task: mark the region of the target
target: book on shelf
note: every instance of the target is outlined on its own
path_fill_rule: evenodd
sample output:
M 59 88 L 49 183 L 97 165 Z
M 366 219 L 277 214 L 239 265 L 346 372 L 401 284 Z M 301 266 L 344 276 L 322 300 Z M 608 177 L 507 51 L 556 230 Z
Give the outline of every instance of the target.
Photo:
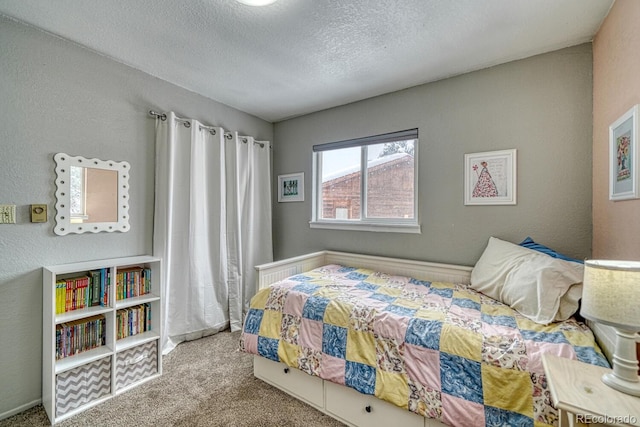
M 151 305 L 148 303 L 117 310 L 116 315 L 116 339 L 121 339 L 151 330 Z
M 60 279 L 56 281 L 56 314 L 58 314 L 73 310 L 85 308 L 87 305 L 87 289 L 89 285 L 89 276 L 81 276 L 64 279 Z
M 116 275 L 116 299 L 119 300 L 145 295 L 151 292 L 151 269 L 143 267 L 137 266 L 121 269 L 119 269 Z
M 111 270 L 107 268 L 100 268 L 102 269 L 92 270 L 90 273 L 93 279 L 93 292 L 96 293 L 92 296 L 92 300 L 95 301 L 95 305 L 109 306 L 109 298 L 111 286 Z
M 105 345 L 106 341 L 106 319 L 104 315 L 98 315 L 56 325 L 56 360 L 71 356 Z
M 57 279 L 56 284 L 56 314 L 60 314 L 93 306 L 109 306 L 110 278 L 110 268 L 97 269 L 80 276 Z
M 65 312 L 66 285 L 66 282 L 62 280 L 56 280 L 56 314 L 60 314 Z

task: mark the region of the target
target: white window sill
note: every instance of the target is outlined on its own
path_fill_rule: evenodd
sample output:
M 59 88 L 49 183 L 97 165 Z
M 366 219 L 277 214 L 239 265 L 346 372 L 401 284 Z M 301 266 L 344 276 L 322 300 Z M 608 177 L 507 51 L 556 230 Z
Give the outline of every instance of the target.
M 380 232 L 406 233 L 417 234 L 421 234 L 421 226 L 418 224 L 384 223 L 372 223 L 349 221 L 309 221 L 310 228 L 359 231 Z

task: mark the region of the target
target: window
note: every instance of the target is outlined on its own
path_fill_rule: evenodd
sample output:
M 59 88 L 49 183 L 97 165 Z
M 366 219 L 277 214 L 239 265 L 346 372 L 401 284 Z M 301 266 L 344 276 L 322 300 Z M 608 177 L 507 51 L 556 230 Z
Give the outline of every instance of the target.
M 418 129 L 403 131 L 351 140 L 314 145 L 314 180 L 313 215 L 310 227 L 383 231 L 420 232 L 417 216 L 417 165 Z

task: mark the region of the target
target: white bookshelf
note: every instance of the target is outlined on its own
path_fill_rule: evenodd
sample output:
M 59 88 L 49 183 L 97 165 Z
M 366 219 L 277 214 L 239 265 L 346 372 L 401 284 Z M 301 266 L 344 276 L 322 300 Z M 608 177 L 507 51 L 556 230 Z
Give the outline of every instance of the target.
M 162 312 L 161 259 L 150 256 L 136 256 L 74 263 L 43 267 L 43 334 L 42 403 L 52 424 L 59 422 L 162 374 L 160 338 L 162 325 Z M 107 305 L 83 308 L 56 314 L 56 284 L 58 280 L 86 275 L 92 270 L 107 269 L 111 283 Z M 66 322 L 79 321 L 98 315 L 105 316 L 105 340 L 104 345 L 70 356 L 56 360 L 56 327 Z M 145 295 L 116 300 L 116 278 L 119 270 L 140 266 L 151 270 L 151 291 Z M 148 303 L 151 308 L 151 330 L 117 340 L 116 311 Z

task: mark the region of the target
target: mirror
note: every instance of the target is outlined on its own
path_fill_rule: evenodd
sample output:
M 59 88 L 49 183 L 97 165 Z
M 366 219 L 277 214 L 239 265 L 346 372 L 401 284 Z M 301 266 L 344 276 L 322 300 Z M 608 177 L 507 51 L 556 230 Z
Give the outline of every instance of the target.
M 128 181 L 130 165 L 126 162 L 106 161 L 95 159 L 89 159 L 79 156 L 71 156 L 64 153 L 59 153 L 54 156 L 56 164 L 56 200 L 56 225 L 53 231 L 59 235 L 65 235 L 71 233 L 80 233 L 105 231 L 109 232 L 118 231 L 125 232 L 129 230 L 128 203 Z

